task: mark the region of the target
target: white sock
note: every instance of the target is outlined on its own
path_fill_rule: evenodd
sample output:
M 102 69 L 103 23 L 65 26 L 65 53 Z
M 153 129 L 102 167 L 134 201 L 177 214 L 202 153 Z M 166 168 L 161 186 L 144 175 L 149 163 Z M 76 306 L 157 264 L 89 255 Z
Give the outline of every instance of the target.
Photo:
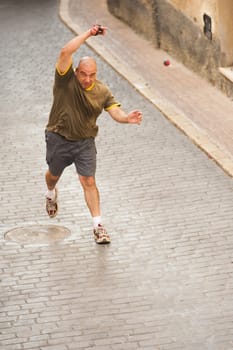
M 93 217 L 93 224 L 94 228 L 98 227 L 99 224 L 101 224 L 101 216 L 95 216 L 97 217 Z
M 46 196 L 46 197 L 51 199 L 54 200 L 55 198 L 55 188 L 52 190 L 48 190 Z

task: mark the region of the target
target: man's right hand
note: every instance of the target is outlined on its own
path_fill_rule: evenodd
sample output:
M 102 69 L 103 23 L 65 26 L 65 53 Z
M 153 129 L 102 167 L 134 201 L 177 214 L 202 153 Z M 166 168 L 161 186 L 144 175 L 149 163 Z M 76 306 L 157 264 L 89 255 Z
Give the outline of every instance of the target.
M 90 30 L 91 35 L 94 36 L 101 35 L 105 35 L 107 30 L 107 27 L 105 27 L 101 25 L 97 24 L 94 24 Z

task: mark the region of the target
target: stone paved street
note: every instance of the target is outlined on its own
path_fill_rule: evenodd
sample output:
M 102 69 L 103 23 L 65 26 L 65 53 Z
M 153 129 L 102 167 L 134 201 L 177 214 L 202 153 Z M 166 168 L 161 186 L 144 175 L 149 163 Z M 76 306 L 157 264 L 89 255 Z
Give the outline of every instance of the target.
M 111 246 L 96 246 L 92 236 L 92 221 L 85 204 L 82 191 L 77 179 L 74 167 L 67 168 L 59 184 L 59 214 L 56 219 L 49 220 L 45 211 L 45 191 L 44 174 L 46 170 L 44 131 L 51 105 L 54 67 L 60 49 L 73 35 L 58 18 L 58 4 L 56 0 L 31 1 L 1 0 L 0 5 L 0 27 L 1 93 L 0 116 L 1 123 L 0 216 L 0 350 L 73 350 L 82 349 L 111 350 L 233 350 L 233 229 L 232 180 L 182 133 L 178 130 L 149 102 L 100 57 L 87 46 L 82 46 L 75 60 L 84 55 L 94 55 L 98 64 L 98 77 L 107 83 L 126 111 L 136 108 L 143 110 L 144 120 L 142 126 L 115 124 L 105 112 L 99 119 L 100 132 L 96 141 L 98 153 L 97 181 L 101 196 L 103 217 L 112 239 Z M 51 244 L 36 242 L 19 243 L 5 239 L 5 232 L 20 227 L 26 229 L 32 225 L 55 225 L 67 227 L 71 233 L 66 239 Z

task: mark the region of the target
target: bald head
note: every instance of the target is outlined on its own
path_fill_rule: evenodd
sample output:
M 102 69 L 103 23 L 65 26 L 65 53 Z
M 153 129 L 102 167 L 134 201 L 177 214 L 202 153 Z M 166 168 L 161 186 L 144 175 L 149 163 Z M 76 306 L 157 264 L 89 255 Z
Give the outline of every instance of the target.
M 94 83 L 96 79 L 96 75 L 97 67 L 96 62 L 92 57 L 84 56 L 86 57 L 82 57 L 79 62 L 75 72 L 76 76 L 80 83 L 83 88 L 86 89 L 90 88 Z
M 80 69 L 78 68 L 89 67 L 94 68 L 96 71 L 97 67 L 96 62 L 94 58 L 87 56 L 83 57 L 80 60 L 77 68 Z

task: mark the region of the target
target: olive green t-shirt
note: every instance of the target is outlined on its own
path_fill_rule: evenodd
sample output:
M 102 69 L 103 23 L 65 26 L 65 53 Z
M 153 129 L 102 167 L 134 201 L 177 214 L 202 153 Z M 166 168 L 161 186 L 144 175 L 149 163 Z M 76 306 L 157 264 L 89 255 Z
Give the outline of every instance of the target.
M 96 124 L 96 120 L 103 110 L 108 110 L 115 106 L 121 106 L 115 99 L 108 87 L 100 81 L 96 80 L 92 87 L 88 89 L 83 89 L 75 75 L 72 64 L 65 74 L 60 74 L 56 68 L 55 79 L 53 90 L 53 104 L 50 112 L 49 119 L 46 130 L 55 132 L 65 137 L 66 139 L 74 141 L 91 137 L 95 138 L 98 132 L 98 127 Z

